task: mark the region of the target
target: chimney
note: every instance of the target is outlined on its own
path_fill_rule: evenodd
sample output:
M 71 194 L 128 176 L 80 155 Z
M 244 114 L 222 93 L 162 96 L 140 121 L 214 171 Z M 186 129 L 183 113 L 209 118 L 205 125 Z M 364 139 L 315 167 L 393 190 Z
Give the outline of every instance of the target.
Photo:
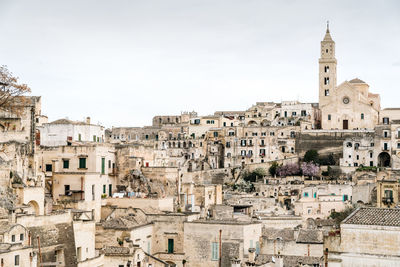
M 9 224 L 15 224 L 16 222 L 16 217 L 15 210 L 9 210 L 9 217 L 8 215 Z
M 86 124 L 90 124 L 90 119 L 91 121 L 90 117 L 86 117 Z
M 234 259 L 232 259 L 231 262 L 231 267 L 241 267 L 241 260 L 236 258 Z
M 249 248 L 249 257 L 248 255 L 249 261 L 250 263 L 254 263 L 255 261 L 255 250 L 256 252 L 255 248 Z
M 278 255 L 275 260 L 275 267 L 284 267 L 283 262 L 283 257 L 280 255 Z

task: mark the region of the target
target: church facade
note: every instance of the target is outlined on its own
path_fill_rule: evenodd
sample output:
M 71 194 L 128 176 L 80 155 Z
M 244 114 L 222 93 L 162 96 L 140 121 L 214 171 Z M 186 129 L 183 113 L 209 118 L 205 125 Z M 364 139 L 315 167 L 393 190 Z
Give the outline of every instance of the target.
M 332 38 L 328 27 L 324 38 L 321 42 L 321 56 L 319 60 L 319 107 L 321 111 L 321 128 L 325 130 L 350 130 L 373 129 L 379 123 L 380 103 L 380 96 L 369 92 L 369 85 L 363 81 L 357 78 L 344 82 L 337 86 L 337 61 L 335 57 L 335 43 Z

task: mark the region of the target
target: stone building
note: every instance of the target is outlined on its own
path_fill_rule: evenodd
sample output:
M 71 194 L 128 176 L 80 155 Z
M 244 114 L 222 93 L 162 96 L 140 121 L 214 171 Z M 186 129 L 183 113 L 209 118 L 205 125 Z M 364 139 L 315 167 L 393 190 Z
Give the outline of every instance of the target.
M 92 124 L 91 123 L 90 117 L 87 117 L 85 122 L 77 121 L 73 121 L 66 119 L 61 119 L 54 121 L 50 123 L 44 123 L 39 127 L 37 127 L 40 138 L 40 142 L 37 143 L 42 146 L 64 146 L 72 143 L 79 142 L 88 142 L 103 143 L 105 139 L 105 132 L 104 127 L 100 125 Z
M 326 33 L 321 45 L 321 56 L 319 60 L 319 107 L 321 110 L 321 121 L 322 129 L 339 129 L 343 130 L 352 129 L 373 129 L 378 124 L 380 108 L 380 98 L 378 94 L 369 93 L 369 85 L 363 81 L 357 78 L 344 82 L 337 86 L 337 62 L 335 56 L 335 43 L 330 34 L 328 27 Z
M 236 259 L 243 261 L 249 257 L 249 249 L 259 249 L 262 224 L 259 222 L 244 222 L 224 220 L 198 220 L 184 223 L 184 231 L 185 235 L 184 239 L 186 259 L 189 266 L 217 266 L 221 256 L 222 266 L 231 266 L 231 260 Z M 219 247 L 221 243 L 221 251 Z
M 367 266 L 384 267 L 397 266 L 400 259 L 400 253 L 398 244 L 400 236 L 400 226 L 398 218 L 400 217 L 400 210 L 396 209 L 378 208 L 359 208 L 346 218 L 340 225 L 340 232 L 333 233 L 324 238 L 324 246 L 325 260 L 329 266 L 335 267 L 346 266 Z
M 95 143 L 70 146 L 43 147 L 39 153 L 40 162 L 38 168 L 44 172 L 46 176 L 46 187 L 51 195 L 53 200 L 62 207 L 69 207 L 93 212 L 97 222 L 100 218 L 101 198 L 112 196 L 116 188 L 116 171 L 113 167 L 116 160 L 114 147 L 109 144 L 97 144 Z

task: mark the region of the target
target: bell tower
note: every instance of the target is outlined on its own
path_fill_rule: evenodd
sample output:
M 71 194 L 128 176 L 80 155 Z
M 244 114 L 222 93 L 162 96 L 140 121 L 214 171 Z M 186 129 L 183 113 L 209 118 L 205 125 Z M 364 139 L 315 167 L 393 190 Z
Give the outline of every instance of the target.
M 336 87 L 337 72 L 336 71 L 337 61 L 335 57 L 335 43 L 332 38 L 330 34 L 329 27 L 329 22 L 327 22 L 327 29 L 324 38 L 321 42 L 321 46 L 319 64 L 319 104 L 320 108 L 328 104 L 332 98 L 331 96 L 334 91 Z

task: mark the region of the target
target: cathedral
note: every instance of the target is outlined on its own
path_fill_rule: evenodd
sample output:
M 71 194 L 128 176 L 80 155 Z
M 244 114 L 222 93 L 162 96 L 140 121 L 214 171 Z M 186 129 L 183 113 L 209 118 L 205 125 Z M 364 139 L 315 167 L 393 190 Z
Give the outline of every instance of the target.
M 369 92 L 369 85 L 360 79 L 356 78 L 349 81 L 345 81 L 337 86 L 337 61 L 335 57 L 335 43 L 331 37 L 328 24 L 324 38 L 321 42 L 321 47 L 319 63 L 319 107 L 321 111 L 321 128 L 327 130 L 351 130 L 372 129 L 379 123 L 380 102 L 380 98 L 379 94 L 374 94 Z

